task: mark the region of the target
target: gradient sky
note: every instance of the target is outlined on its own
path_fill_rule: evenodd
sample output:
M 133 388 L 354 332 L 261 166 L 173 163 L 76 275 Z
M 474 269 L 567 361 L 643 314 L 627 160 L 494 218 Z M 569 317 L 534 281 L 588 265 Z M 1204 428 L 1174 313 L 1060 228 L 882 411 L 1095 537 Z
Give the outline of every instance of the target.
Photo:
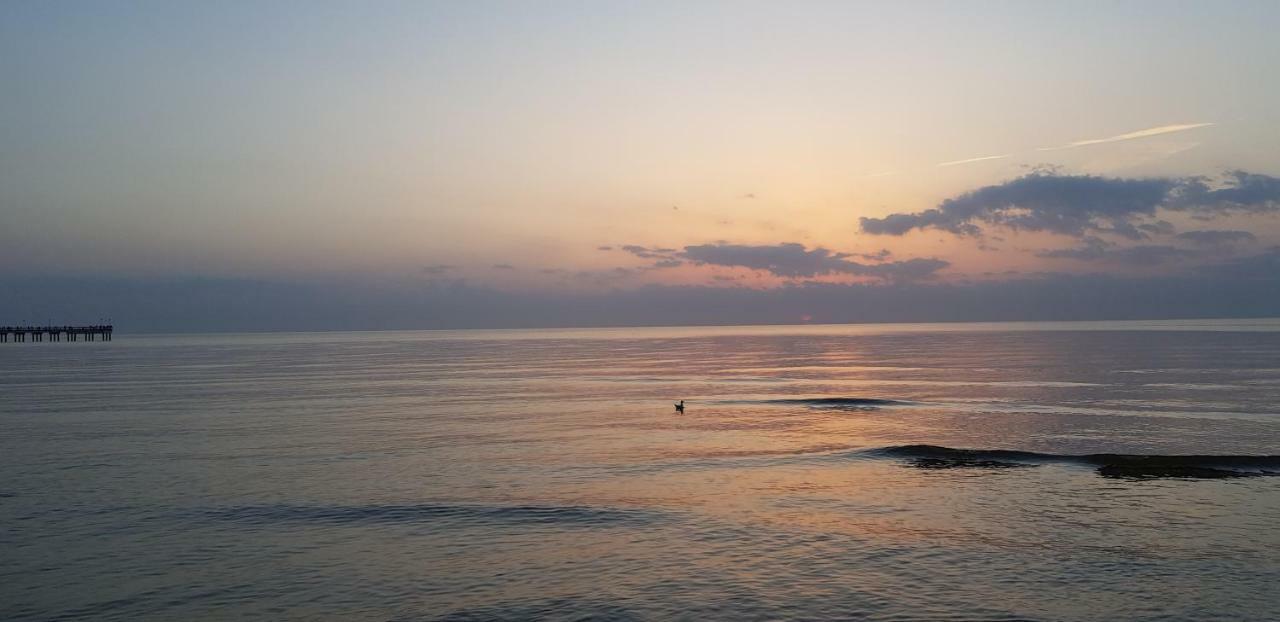
M 1280 312 L 1266 266 L 1280 266 L 1280 142 L 1280 4 L 1274 2 L 818 3 L 34 2 L 0 3 L 0 316 L 0 323 L 50 315 L 108 315 L 169 328 L 186 326 L 156 319 L 201 299 L 211 308 L 236 303 L 237 328 L 256 328 L 246 291 L 272 291 L 274 315 L 304 314 L 321 304 L 345 310 L 317 327 L 531 325 L 517 308 L 566 296 L 592 300 L 597 313 L 549 314 L 544 322 L 585 324 L 894 319 L 894 305 L 864 316 L 842 312 L 838 297 L 928 289 L 935 307 L 984 288 L 1089 278 L 1177 288 L 1180 297 L 1262 265 L 1232 304 L 1183 314 L 1235 315 Z M 787 299 L 775 315 L 742 311 L 742 295 Z M 932 316 L 902 307 L 907 319 L 1021 317 L 997 311 Z M 70 297 L 55 282 L 107 293 L 128 282 L 130 295 Z M 382 310 L 363 320 L 332 296 L 357 297 Z M 686 317 L 665 308 L 690 303 L 672 292 L 693 295 L 706 310 Z M 511 307 L 477 324 L 475 305 Z M 1136 303 L 1108 315 L 1160 315 Z M 647 315 L 635 302 L 656 299 L 666 306 Z M 806 297 L 835 286 L 837 299 Z

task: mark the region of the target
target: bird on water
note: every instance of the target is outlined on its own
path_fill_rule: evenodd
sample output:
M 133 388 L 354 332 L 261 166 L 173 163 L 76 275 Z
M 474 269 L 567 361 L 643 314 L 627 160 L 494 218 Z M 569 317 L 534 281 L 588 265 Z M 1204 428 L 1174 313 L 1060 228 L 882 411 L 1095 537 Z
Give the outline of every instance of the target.
M 681 400 L 680 402 L 674 405 L 676 413 L 677 412 L 683 413 L 685 408 L 684 404 L 684 400 Z

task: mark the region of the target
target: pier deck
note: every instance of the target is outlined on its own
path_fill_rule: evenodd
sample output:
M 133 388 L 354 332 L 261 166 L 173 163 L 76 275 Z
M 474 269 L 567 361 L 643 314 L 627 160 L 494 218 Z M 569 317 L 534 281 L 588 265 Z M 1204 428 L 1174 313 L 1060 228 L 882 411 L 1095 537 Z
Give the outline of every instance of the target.
M 79 340 L 90 341 L 112 341 L 113 325 L 107 325 L 69 326 L 0 326 L 0 343 L 12 342 L 24 342 L 28 341 L 39 342 L 46 340 L 56 342 L 65 340 L 74 342 Z

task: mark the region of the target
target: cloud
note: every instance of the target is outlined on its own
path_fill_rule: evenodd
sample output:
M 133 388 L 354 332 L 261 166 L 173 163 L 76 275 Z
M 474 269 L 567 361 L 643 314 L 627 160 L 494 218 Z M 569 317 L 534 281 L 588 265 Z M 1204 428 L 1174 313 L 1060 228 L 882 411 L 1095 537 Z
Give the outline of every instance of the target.
M 1170 222 L 1163 220 L 1157 220 L 1157 221 L 1139 224 L 1135 227 L 1144 233 L 1158 235 L 1171 235 L 1176 233 L 1176 227 Z
M 671 248 L 647 247 L 636 245 L 625 245 L 619 248 L 624 251 L 644 259 L 669 259 L 676 249 Z
M 1238 170 L 1226 172 L 1223 178 L 1218 180 L 1202 177 L 1185 178 L 1177 196 L 1173 197 L 1172 208 L 1191 211 L 1199 218 L 1211 218 L 1217 214 L 1230 213 L 1259 213 L 1280 211 L 1280 178 Z
M 1209 121 L 1204 123 L 1177 124 L 1154 127 L 1104 138 L 1080 140 L 1059 146 L 1038 148 L 1039 151 L 1049 151 L 1067 149 L 1085 146 L 1125 141 L 1190 130 L 1215 125 Z
M 789 277 L 811 277 L 821 274 L 847 271 L 850 263 L 828 250 L 821 248 L 807 251 L 801 243 L 783 243 L 770 246 L 756 246 L 729 244 L 714 244 L 687 246 L 682 255 L 695 263 L 746 268 L 766 271 L 778 276 Z
M 1094 260 L 1102 258 L 1114 244 L 1095 236 L 1089 236 L 1083 239 L 1080 246 L 1072 248 L 1037 251 L 1034 255 L 1044 258 L 1059 258 L 1083 260 Z
M 1078 247 L 1040 251 L 1035 253 L 1037 257 L 1081 260 L 1140 266 L 1152 266 L 1200 257 L 1220 256 L 1232 253 L 1236 244 L 1256 241 L 1257 237 L 1247 231 L 1227 230 L 1198 230 L 1178 234 L 1175 239 L 1193 244 L 1195 248 L 1186 248 L 1163 244 L 1121 246 L 1094 236 L 1085 236 Z
M 1047 258 L 1060 258 L 1139 266 L 1153 266 L 1202 256 L 1201 252 L 1169 245 L 1139 245 L 1119 247 L 1095 237 L 1086 238 L 1085 244 L 1075 248 L 1049 250 L 1037 252 L 1037 256 Z
M 490 267 L 497 270 L 516 270 L 515 266 L 507 263 L 500 263 L 498 264 L 494 264 Z
M 1197 230 L 1195 231 L 1188 231 L 1177 235 L 1178 238 L 1198 245 L 1216 247 L 1229 246 L 1239 243 L 1253 242 L 1257 240 L 1256 236 L 1250 232 L 1238 230 Z
M 893 282 L 901 282 L 926 280 L 935 276 L 937 272 L 950 266 L 950 262 L 935 258 L 911 258 L 913 259 L 870 265 L 864 265 L 855 274 L 860 273 Z
M 873 253 L 857 253 L 853 255 L 870 261 L 881 262 L 888 260 L 892 255 L 891 251 L 886 248 L 882 248 L 882 249 Z
M 602 251 L 612 251 L 613 247 L 611 246 L 603 245 L 597 247 L 597 250 Z
M 937 167 L 947 167 L 964 164 L 1007 158 L 1013 154 L 1004 154 L 1002 155 L 995 155 L 978 157 L 939 163 Z
M 785 278 L 811 277 L 829 274 L 847 274 L 873 277 L 889 281 L 917 280 L 932 277 L 936 272 L 949 266 L 949 262 L 932 258 L 918 258 L 902 261 L 866 264 L 850 260 L 851 254 L 834 252 L 820 247 L 810 250 L 800 243 L 783 243 L 774 245 L 713 244 L 686 246 L 681 256 L 697 264 L 740 267 L 764 271 Z
M 1159 212 L 1189 212 L 1197 218 L 1210 219 L 1235 213 L 1280 213 L 1280 178 L 1234 170 L 1216 180 L 1200 177 L 1119 178 L 1084 175 L 1062 175 L 1052 171 L 1033 173 L 946 199 L 936 207 L 919 212 L 891 214 L 882 218 L 860 218 L 861 230 L 868 234 L 900 236 L 916 229 L 936 229 L 962 236 L 981 236 L 984 226 L 1046 232 L 1082 238 L 1087 235 L 1111 234 L 1135 240 L 1146 239 L 1151 231 L 1170 230 L 1156 218 Z
M 1242 280 L 1247 282 L 1266 281 L 1273 283 L 1278 287 L 1271 288 L 1273 295 L 1280 290 L 1280 246 L 1274 246 L 1261 253 L 1234 259 L 1221 263 L 1203 267 L 1201 271 L 1224 281 Z M 1265 295 L 1263 290 L 1254 290 L 1251 295 L 1260 296 Z M 1272 313 L 1267 316 L 1280 315 L 1280 313 Z
M 630 268 L 620 267 L 614 267 L 614 268 L 596 271 L 585 270 L 576 272 L 575 275 L 581 278 L 588 278 L 605 279 L 615 277 L 627 277 L 635 274 L 636 270 Z
M 559 289 L 505 291 L 473 284 L 452 282 L 426 286 L 411 281 L 397 287 L 346 279 L 312 282 L 211 279 L 114 279 L 102 277 L 0 276 L 0 315 L 7 317 L 49 317 L 88 322 L 107 316 L 129 333 L 203 331 L 388 329 L 749 324 L 793 323 L 802 312 L 821 322 L 880 322 L 1280 317 L 1280 247 L 1265 252 L 1204 267 L 1189 275 L 1130 277 L 1052 274 L 1011 275 L 1008 279 L 969 282 L 865 283 L 798 283 L 770 289 L 742 287 L 729 276 L 716 280 L 717 286 L 648 286 L 600 291 L 578 291 Z
M 434 265 L 423 266 L 423 272 L 433 275 L 441 275 L 457 268 L 457 266 L 448 264 L 438 264 Z
M 1118 249 L 1108 254 L 1108 258 L 1112 261 L 1145 266 L 1162 264 L 1196 257 L 1199 253 L 1185 249 L 1167 245 L 1139 245 Z

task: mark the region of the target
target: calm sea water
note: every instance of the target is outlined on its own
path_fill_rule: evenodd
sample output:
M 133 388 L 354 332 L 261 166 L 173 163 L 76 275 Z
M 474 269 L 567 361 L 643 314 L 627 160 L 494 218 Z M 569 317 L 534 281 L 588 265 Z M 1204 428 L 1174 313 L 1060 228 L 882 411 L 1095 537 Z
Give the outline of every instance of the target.
M 1186 322 L 147 336 L 120 335 L 111 343 L 0 344 L 0 619 L 198 619 L 487 620 L 491 619 L 1274 620 L 1280 611 L 1280 477 L 1249 476 L 1279 469 L 1280 443 L 1280 320 Z

